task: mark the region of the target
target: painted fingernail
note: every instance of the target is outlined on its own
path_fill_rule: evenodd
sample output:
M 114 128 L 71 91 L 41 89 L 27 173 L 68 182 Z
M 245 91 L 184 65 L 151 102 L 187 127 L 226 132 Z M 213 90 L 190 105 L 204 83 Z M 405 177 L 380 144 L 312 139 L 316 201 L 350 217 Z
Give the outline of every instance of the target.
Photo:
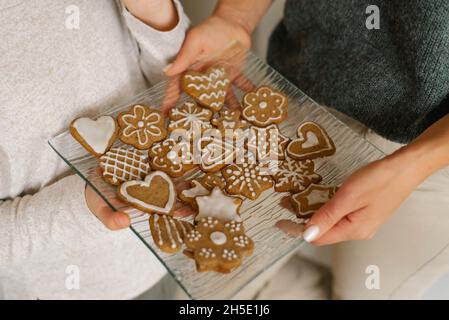
M 310 243 L 311 242 L 316 239 L 320 232 L 320 230 L 319 226 L 315 225 L 312 225 L 305 230 L 303 234 L 303 238 L 305 241 Z
M 173 64 L 174 63 L 171 63 L 167 65 L 163 70 L 164 74 L 168 69 L 170 69 Z

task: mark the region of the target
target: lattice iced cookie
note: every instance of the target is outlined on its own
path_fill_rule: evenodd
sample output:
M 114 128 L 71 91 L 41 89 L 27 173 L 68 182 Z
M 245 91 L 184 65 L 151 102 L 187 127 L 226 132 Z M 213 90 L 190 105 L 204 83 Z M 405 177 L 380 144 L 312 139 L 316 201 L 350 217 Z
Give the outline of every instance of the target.
M 73 121 L 70 126 L 70 132 L 75 139 L 89 152 L 95 156 L 98 157 L 104 154 L 112 145 L 117 137 L 119 130 L 115 119 L 110 116 L 102 116 L 96 120 L 92 120 L 88 118 L 78 118 Z
M 312 160 L 297 161 L 288 157 L 284 160 L 279 162 L 276 168 L 272 174 L 272 176 L 275 182 L 274 185 L 275 191 L 280 192 L 289 192 L 296 193 L 305 190 L 311 183 L 318 183 L 322 180 L 321 176 L 314 172 L 314 164 Z
M 123 182 L 133 180 L 142 180 L 151 170 L 148 161 L 148 156 L 146 152 L 144 152 L 130 148 L 119 147 L 117 148 L 111 148 L 107 153 L 100 157 L 99 161 L 99 165 L 101 169 L 103 178 L 105 181 L 113 185 L 118 185 Z
M 292 206 L 296 213 L 297 217 L 305 219 L 310 217 L 313 213 L 324 205 L 329 199 L 333 197 L 338 188 L 334 186 L 319 185 L 315 184 L 311 184 L 307 189 L 299 193 L 293 194 L 291 197 L 291 202 Z
M 260 164 L 250 163 L 246 162 L 239 164 L 232 164 L 222 169 L 222 174 L 226 182 L 226 191 L 232 195 L 241 195 L 253 200 L 257 199 L 263 191 L 273 187 L 273 181 L 270 175 L 263 174 L 265 170 Z
M 309 159 L 313 159 L 333 155 L 336 150 L 335 146 L 332 140 L 323 128 L 322 128 L 317 124 L 313 122 L 304 122 L 297 129 L 298 138 L 291 141 L 287 147 L 287 154 L 294 159 L 300 160 Z
M 138 149 L 142 150 L 150 148 L 154 143 L 163 140 L 167 134 L 165 127 L 165 119 L 160 111 L 143 105 L 134 105 L 128 111 L 120 113 L 117 118 L 121 130 L 119 137 L 122 142 L 133 146 Z
M 186 103 L 178 107 L 171 109 L 169 114 L 170 122 L 168 128 L 169 132 L 176 130 L 181 130 L 185 131 L 190 134 L 196 127 L 200 132 L 204 129 L 211 128 L 211 124 L 210 121 L 214 113 L 211 110 L 197 106 L 195 103 L 187 102 Z
M 226 75 L 224 68 L 212 68 L 203 73 L 192 71 L 187 71 L 182 78 L 182 87 L 184 92 L 185 92 L 201 105 L 207 107 L 213 111 L 219 111 L 224 105 L 226 94 L 230 84 L 230 82 Z
M 154 144 L 149 151 L 150 165 L 153 170 L 160 170 L 167 173 L 172 177 L 178 177 L 183 175 L 187 171 L 195 167 L 193 156 L 191 152 L 191 146 L 190 142 L 178 142 L 170 138 L 158 143 Z
M 194 226 L 190 223 L 186 221 L 179 220 L 166 215 L 153 214 L 150 216 L 149 223 L 152 237 L 155 244 L 163 251 L 169 253 L 175 253 L 179 251 L 182 247 L 186 234 L 193 230 Z
M 244 119 L 253 124 L 260 127 L 264 127 L 273 124 L 277 124 L 283 121 L 287 116 L 288 99 L 284 94 L 269 87 L 262 86 L 254 92 L 250 92 L 245 95 L 243 99 L 243 111 L 242 115 Z
M 199 178 L 190 181 L 190 188 L 182 191 L 179 195 L 180 200 L 189 204 L 195 209 L 197 209 L 197 204 L 195 198 L 199 196 L 202 196 L 210 194 L 210 191 L 215 187 L 219 187 L 220 189 L 224 189 L 225 185 L 223 178 L 219 176 L 214 174 L 206 173 L 205 175 Z
M 220 187 L 215 187 L 210 194 L 199 196 L 195 198 L 198 206 L 198 213 L 195 218 L 195 221 L 201 221 L 201 219 L 209 217 L 216 218 L 222 221 L 241 221 L 239 210 L 242 203 L 242 199 L 234 197 L 229 196 L 224 193 Z
M 129 181 L 122 183 L 118 189 L 118 197 L 132 206 L 145 212 L 152 213 L 171 214 L 172 210 L 173 210 L 176 198 L 176 193 L 174 185 L 171 179 L 166 173 L 159 171 L 155 171 L 146 176 L 143 181 Z
M 289 138 L 281 134 L 277 126 L 274 124 L 264 128 L 261 128 L 253 126 L 250 128 L 248 140 L 247 147 L 250 152 L 256 156 L 257 161 L 281 160 L 285 158 L 285 150 L 289 142 Z
M 186 236 L 185 243 L 190 255 L 196 262 L 197 271 L 214 271 L 222 273 L 228 273 L 241 265 L 243 257 L 251 255 L 254 248 L 254 242 L 245 234 L 243 224 L 240 222 L 233 221 L 223 222 L 217 219 L 210 217 L 200 219 L 194 230 L 190 231 Z

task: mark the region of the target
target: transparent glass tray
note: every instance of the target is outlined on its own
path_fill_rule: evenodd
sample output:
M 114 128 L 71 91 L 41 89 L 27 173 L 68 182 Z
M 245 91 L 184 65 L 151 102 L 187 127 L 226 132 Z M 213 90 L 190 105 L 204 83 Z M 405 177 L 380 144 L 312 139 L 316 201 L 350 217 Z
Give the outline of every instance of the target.
M 229 299 L 236 295 L 252 280 L 279 260 L 298 248 L 303 240 L 290 237 L 274 226 L 279 219 L 296 219 L 295 215 L 281 206 L 280 201 L 287 193 L 277 193 L 273 189 L 265 191 L 256 201 L 245 200 L 241 208 L 241 213 L 247 233 L 255 242 L 254 254 L 244 259 L 242 266 L 231 273 L 224 275 L 213 272 L 197 272 L 193 261 L 183 255 L 182 251 L 175 254 L 165 254 L 154 245 L 149 228 L 148 215 L 137 210 L 126 208 L 132 219 L 131 229 L 135 234 L 160 260 L 190 298 L 197 299 Z M 265 85 L 271 86 L 285 93 L 289 100 L 288 118 L 278 126 L 283 134 L 292 137 L 296 137 L 296 127 L 303 121 L 311 120 L 322 126 L 329 134 L 335 143 L 337 152 L 334 156 L 315 160 L 316 171 L 323 177 L 323 183 L 337 185 L 343 182 L 345 178 L 358 168 L 383 156 L 382 152 L 358 135 L 274 70 L 249 51 L 243 49 L 237 44 L 233 44 L 216 57 L 196 67 L 204 66 L 227 65 L 238 69 L 241 73 L 239 80 L 246 79 L 256 86 Z M 50 140 L 49 144 L 68 165 L 82 178 L 94 188 L 113 209 L 124 210 L 124 208 L 114 208 L 110 201 L 116 197 L 116 188 L 104 182 L 97 172 L 97 159 L 91 155 L 66 131 Z M 183 92 L 179 98 L 179 78 L 172 78 L 156 85 L 132 99 L 128 103 L 111 107 L 106 114 L 115 116 L 121 111 L 128 109 L 130 105 L 140 103 L 159 108 L 164 101 L 176 101 L 179 105 L 191 99 Z M 240 102 L 244 93 L 234 82 L 233 88 L 234 93 Z M 121 142 L 117 141 L 114 146 L 121 146 Z M 199 172 L 189 172 L 190 177 Z

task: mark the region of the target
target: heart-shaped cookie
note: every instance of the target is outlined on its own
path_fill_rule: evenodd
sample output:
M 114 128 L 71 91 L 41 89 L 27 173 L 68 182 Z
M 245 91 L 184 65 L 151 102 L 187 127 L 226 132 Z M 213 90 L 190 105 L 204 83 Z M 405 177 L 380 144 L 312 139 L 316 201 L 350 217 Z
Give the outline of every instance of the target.
M 320 126 L 313 122 L 305 122 L 298 127 L 297 132 L 298 138 L 291 141 L 287 147 L 287 154 L 292 158 L 298 160 L 313 159 L 333 155 L 336 150 L 334 143 L 327 133 Z
M 132 206 L 145 212 L 152 213 L 170 214 L 174 206 L 176 197 L 174 185 L 169 176 L 163 172 L 160 171 L 156 171 L 146 176 L 145 181 L 129 181 L 122 184 L 118 190 L 118 197 L 128 203 Z
M 206 71 L 206 73 L 202 73 L 194 71 L 187 71 L 182 78 L 182 87 L 185 92 L 201 105 L 206 107 L 215 112 L 219 111 L 223 107 L 230 82 L 226 75 L 224 68 L 211 68 Z
M 70 131 L 73 137 L 89 152 L 97 157 L 99 157 L 108 151 L 117 137 L 118 133 L 118 127 L 114 118 L 110 116 L 103 116 L 95 120 L 83 117 L 75 119 L 70 126 Z

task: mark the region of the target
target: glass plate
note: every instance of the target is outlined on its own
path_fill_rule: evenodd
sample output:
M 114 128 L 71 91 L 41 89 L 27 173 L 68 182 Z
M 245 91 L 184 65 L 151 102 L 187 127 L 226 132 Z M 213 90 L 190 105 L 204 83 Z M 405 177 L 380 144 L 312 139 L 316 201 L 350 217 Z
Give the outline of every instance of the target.
M 299 238 L 290 237 L 275 227 L 275 223 L 281 219 L 297 220 L 294 214 L 280 206 L 280 200 L 288 193 L 277 193 L 272 189 L 266 191 L 255 201 L 245 200 L 241 208 L 241 213 L 247 233 L 255 241 L 255 250 L 252 256 L 244 258 L 242 266 L 231 273 L 225 275 L 213 272 L 196 272 L 195 263 L 180 252 L 175 254 L 167 254 L 160 251 L 154 244 L 149 230 L 148 215 L 135 209 L 123 208 L 114 208 L 110 201 L 116 198 L 116 188 L 104 182 L 97 172 L 97 159 L 91 155 L 66 131 L 50 140 L 49 144 L 68 165 L 82 178 L 94 188 L 113 209 L 125 210 L 130 214 L 132 221 L 131 229 L 135 234 L 158 258 L 190 298 L 197 299 L 228 299 L 240 292 L 248 283 L 279 260 L 298 248 L 303 241 Z M 347 176 L 360 167 L 382 157 L 383 153 L 340 121 L 249 51 L 245 50 L 238 44 L 233 44 L 216 57 L 194 67 L 199 68 L 208 66 L 221 65 L 231 67 L 241 72 L 240 83 L 234 82 L 233 89 L 240 102 L 244 93 L 240 87 L 244 87 L 249 81 L 256 86 L 267 85 L 275 88 L 286 94 L 289 100 L 288 118 L 278 126 L 282 133 L 292 138 L 296 137 L 296 128 L 303 121 L 311 120 L 323 127 L 333 139 L 337 150 L 334 156 L 315 160 L 316 171 L 324 178 L 322 183 L 336 185 L 341 184 Z M 158 107 L 165 101 L 175 101 L 179 104 L 192 100 L 183 92 L 179 99 L 179 78 L 175 77 L 160 83 L 135 97 L 126 104 L 111 106 L 107 113 L 113 116 L 137 103 Z M 121 142 L 117 141 L 114 146 L 121 146 Z M 189 172 L 190 177 L 199 172 Z

